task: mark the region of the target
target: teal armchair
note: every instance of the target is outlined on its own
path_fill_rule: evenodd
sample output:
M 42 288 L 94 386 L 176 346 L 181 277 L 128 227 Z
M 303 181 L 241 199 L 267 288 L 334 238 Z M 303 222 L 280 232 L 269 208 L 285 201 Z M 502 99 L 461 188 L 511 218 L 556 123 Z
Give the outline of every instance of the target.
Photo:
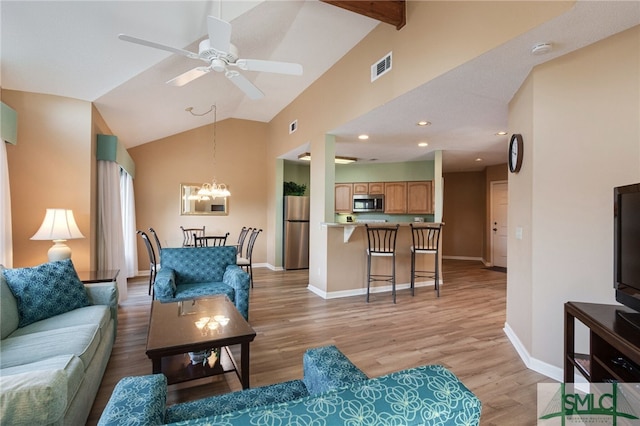
M 165 248 L 161 250 L 162 263 L 154 282 L 154 295 L 155 299 L 166 302 L 195 299 L 215 295 L 225 295 L 233 302 L 240 313 L 248 320 L 249 290 L 249 275 L 236 264 L 236 248 L 232 246 L 219 246 L 215 247 L 199 247 Z

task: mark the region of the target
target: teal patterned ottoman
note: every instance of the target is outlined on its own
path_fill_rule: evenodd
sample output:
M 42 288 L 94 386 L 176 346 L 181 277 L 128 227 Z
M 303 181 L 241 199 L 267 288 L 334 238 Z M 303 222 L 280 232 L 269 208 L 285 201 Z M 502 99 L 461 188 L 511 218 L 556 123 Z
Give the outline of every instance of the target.
M 166 379 L 161 375 L 123 378 L 117 385 L 98 425 L 233 425 L 298 426 L 369 425 L 373 426 L 426 425 L 452 425 L 467 426 L 479 424 L 482 402 L 451 372 L 441 365 L 422 366 L 370 379 L 333 345 L 308 350 L 303 357 L 304 379 L 255 388 L 166 407 Z

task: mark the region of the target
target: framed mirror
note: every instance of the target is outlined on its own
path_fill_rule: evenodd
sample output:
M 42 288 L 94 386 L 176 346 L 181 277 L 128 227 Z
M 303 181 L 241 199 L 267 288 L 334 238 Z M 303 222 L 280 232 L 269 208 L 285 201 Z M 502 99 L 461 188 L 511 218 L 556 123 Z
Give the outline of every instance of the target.
M 187 183 L 180 183 L 180 215 L 228 215 L 228 197 L 224 198 L 218 197 L 217 198 L 203 197 L 199 196 L 198 192 L 203 184 Z

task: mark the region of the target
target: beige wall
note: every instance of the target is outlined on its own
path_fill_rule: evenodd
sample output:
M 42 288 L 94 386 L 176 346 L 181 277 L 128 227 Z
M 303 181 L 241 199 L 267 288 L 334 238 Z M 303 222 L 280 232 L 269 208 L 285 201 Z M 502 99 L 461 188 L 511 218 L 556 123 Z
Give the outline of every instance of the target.
M 128 150 L 136 165 L 136 176 L 134 183 L 137 228 L 148 232 L 148 227 L 153 227 L 158 233 L 163 245 L 176 247 L 182 244 L 182 233 L 179 226 L 192 227 L 206 226 L 206 234 L 230 233 L 228 241 L 235 242 L 242 227 L 246 226 L 266 229 L 267 182 L 264 178 L 266 171 L 267 124 L 245 120 L 230 119 L 217 122 L 215 165 L 213 157 L 213 125 L 205 126 L 135 147 Z M 180 216 L 180 183 L 199 183 L 210 182 L 214 179 L 227 185 L 232 195 L 229 199 L 229 216 Z M 254 249 L 254 264 L 266 262 L 266 234 L 264 230 L 257 240 Z M 138 239 L 138 259 L 141 270 L 146 270 L 149 262 L 146 250 L 141 239 Z
M 533 167 L 535 160 L 533 155 L 532 142 L 534 135 L 532 119 L 533 111 L 533 87 L 532 78 L 528 78 L 523 84 L 510 103 L 509 118 L 509 128 L 513 132 L 522 134 L 524 147 L 523 162 L 521 169 L 517 174 L 511 174 L 508 178 L 508 203 L 507 276 L 507 326 L 511 328 L 522 343 L 526 352 L 531 354 L 531 335 L 533 315 L 532 294 L 532 265 L 531 260 L 532 252 L 531 243 L 532 239 L 531 218 L 532 203 L 531 190 L 533 179 Z M 514 239 L 516 228 L 522 228 L 523 240 Z
M 540 66 L 533 71 L 510 105 L 509 131 L 523 133 L 525 152 L 521 173 L 509 176 L 509 213 L 507 325 L 517 336 L 518 343 L 538 364 L 559 374 L 562 363 L 563 333 L 563 304 L 570 300 L 613 304 L 613 187 L 640 181 L 640 28 L 634 28 Z M 523 227 L 523 240 L 515 239 L 516 227 Z
M 93 261 L 92 226 L 94 216 L 91 202 L 95 141 L 92 137 L 92 105 L 88 102 L 56 96 L 8 90 L 4 89 L 2 93 L 2 101 L 18 112 L 18 145 L 7 145 L 12 207 L 13 267 L 33 266 L 47 261 L 47 251 L 54 244 L 50 241 L 34 241 L 30 240 L 41 224 L 47 208 L 59 208 L 72 209 L 80 230 L 86 238 L 67 241 L 67 245 L 72 249 L 72 259 L 77 270 L 90 270 Z
M 484 233 L 486 220 L 485 213 L 486 195 L 485 172 L 460 172 L 458 173 L 444 173 L 445 182 L 444 189 L 443 221 L 445 225 L 442 237 L 443 257 L 457 257 L 475 259 L 483 259 Z

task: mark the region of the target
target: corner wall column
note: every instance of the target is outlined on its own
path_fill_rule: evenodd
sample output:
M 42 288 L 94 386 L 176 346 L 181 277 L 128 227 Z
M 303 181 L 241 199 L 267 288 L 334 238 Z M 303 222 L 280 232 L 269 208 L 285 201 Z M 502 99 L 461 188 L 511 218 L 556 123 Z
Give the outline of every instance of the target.
M 328 247 L 327 240 L 327 229 L 321 226 L 321 222 L 333 222 L 335 169 L 334 161 L 335 153 L 335 137 L 331 135 L 323 135 L 311 141 L 310 190 L 310 238 L 309 273 L 309 285 L 321 292 L 326 292 L 327 288 Z

